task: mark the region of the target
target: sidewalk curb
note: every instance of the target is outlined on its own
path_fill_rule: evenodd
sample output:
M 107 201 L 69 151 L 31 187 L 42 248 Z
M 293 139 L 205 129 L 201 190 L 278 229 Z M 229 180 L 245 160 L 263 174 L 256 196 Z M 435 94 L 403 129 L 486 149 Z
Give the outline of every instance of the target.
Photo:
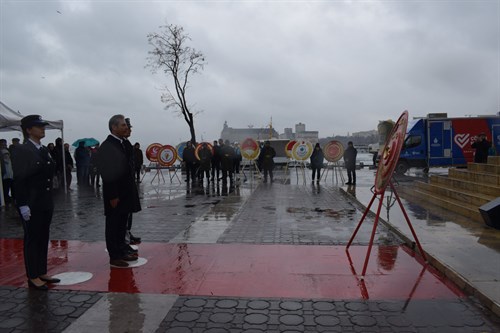
M 496 303 L 493 299 L 481 291 L 469 280 L 443 262 L 441 262 L 435 255 L 424 250 L 424 252 L 429 264 L 453 282 L 464 292 L 477 298 L 482 304 L 496 315 L 500 317 L 500 304 Z M 389 230 L 393 232 L 404 241 L 404 243 L 418 253 L 419 253 L 418 249 L 414 240 L 413 241 L 413 236 L 408 236 L 399 229 L 379 216 L 379 221 L 386 226 Z M 366 206 L 362 203 L 354 196 L 349 193 L 343 188 L 340 187 L 339 189 L 343 195 L 347 196 L 353 203 L 364 211 L 366 210 Z M 374 218 L 376 214 L 370 210 L 366 215 Z

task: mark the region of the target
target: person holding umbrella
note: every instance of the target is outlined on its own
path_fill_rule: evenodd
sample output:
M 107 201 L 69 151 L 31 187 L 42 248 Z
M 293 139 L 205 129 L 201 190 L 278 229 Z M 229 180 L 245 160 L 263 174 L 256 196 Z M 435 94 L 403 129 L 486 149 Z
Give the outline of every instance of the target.
M 30 115 L 22 118 L 21 123 L 25 143 L 13 150 L 13 161 L 15 195 L 16 205 L 21 216 L 24 232 L 24 259 L 29 287 L 39 290 L 48 290 L 47 283 L 58 283 L 60 280 L 47 275 L 47 259 L 50 228 L 54 207 L 52 195 L 52 183 L 56 165 L 47 148 L 40 143 L 45 136 L 45 126 L 49 124 L 38 115 Z

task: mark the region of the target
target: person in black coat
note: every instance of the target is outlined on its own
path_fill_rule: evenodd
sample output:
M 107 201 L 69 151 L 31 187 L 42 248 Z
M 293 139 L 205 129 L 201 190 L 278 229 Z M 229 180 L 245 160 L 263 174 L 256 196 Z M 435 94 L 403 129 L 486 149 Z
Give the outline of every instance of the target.
M 109 119 L 109 129 L 111 133 L 101 145 L 98 151 L 98 156 L 97 163 L 103 182 L 103 191 L 104 211 L 106 219 L 105 234 L 107 248 L 110 260 L 111 267 L 129 267 L 128 261 L 133 261 L 138 258 L 126 252 L 125 238 L 127 222 L 129 214 L 137 211 L 135 191 L 137 191 L 134 179 L 134 171 L 132 162 L 124 142 L 129 130 L 123 115 L 115 115 Z
M 29 115 L 21 119 L 21 126 L 25 140 L 24 144 L 17 146 L 13 153 L 13 163 L 15 194 L 16 205 L 21 216 L 24 232 L 24 259 L 29 287 L 41 290 L 48 290 L 47 283 L 56 283 L 61 281 L 47 275 L 47 258 L 50 228 L 54 207 L 52 196 L 53 178 L 56 166 L 55 162 L 50 155 L 49 150 L 41 144 L 41 139 L 45 137 L 45 126 L 49 124 L 38 115 Z
M 273 180 L 274 158 L 276 155 L 276 153 L 274 148 L 270 146 L 270 142 L 266 141 L 261 149 L 259 157 L 259 161 L 261 161 L 261 165 L 263 170 L 264 170 L 264 181 L 262 182 L 266 183 L 268 174 L 269 173 L 271 183 Z
M 189 185 L 191 179 L 195 183 L 196 178 L 197 160 L 195 156 L 195 149 L 191 141 L 187 141 L 189 142 L 186 142 L 186 146 L 183 151 L 183 156 L 182 156 L 186 172 L 186 181 Z
M 349 140 L 348 144 L 348 148 L 345 150 L 344 155 L 344 161 L 346 169 L 347 169 L 348 179 L 347 185 L 355 185 L 356 183 L 356 165 L 357 149 L 353 147 L 353 142 Z
M 140 184 L 140 175 L 144 161 L 143 158 L 143 153 L 138 142 L 137 141 L 134 145 L 134 162 L 135 172 L 136 182 Z
M 214 182 L 215 180 L 219 181 L 220 169 L 220 160 L 221 156 L 220 147 L 217 140 L 213 140 L 213 154 L 211 162 L 211 177 L 212 175 L 211 181 Z
M 491 147 L 491 142 L 488 141 L 484 132 L 479 134 L 479 136 L 475 137 L 475 141 L 472 143 L 471 147 L 476 149 L 474 156 L 474 163 L 487 163 L 488 152 L 490 147 Z
M 314 182 L 315 175 L 317 174 L 317 183 L 319 183 L 321 175 L 321 168 L 323 167 L 324 159 L 324 154 L 321 148 L 319 143 L 316 143 L 315 147 L 311 155 L 310 159 L 311 163 L 312 175 L 312 181 Z
M 203 142 L 201 147 L 198 152 L 199 162 L 199 173 L 201 174 L 201 178 L 203 182 L 203 178 L 205 174 L 208 182 L 210 179 L 211 162 L 212 158 L 212 152 L 210 148 L 208 147 L 207 143 Z
M 223 184 L 227 184 L 227 178 L 229 177 L 230 184 L 233 185 L 233 180 L 234 162 L 235 154 L 234 150 L 230 145 L 229 139 L 224 142 L 220 142 L 220 164 L 222 172 L 222 176 Z

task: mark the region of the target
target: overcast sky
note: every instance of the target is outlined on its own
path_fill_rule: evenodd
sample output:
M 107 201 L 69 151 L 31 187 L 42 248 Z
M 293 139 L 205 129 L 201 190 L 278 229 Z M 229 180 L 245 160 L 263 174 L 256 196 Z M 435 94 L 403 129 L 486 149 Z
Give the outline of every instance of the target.
M 321 137 L 375 129 L 379 120 L 397 119 L 403 110 L 408 110 L 411 117 L 424 116 L 428 113 L 445 112 L 450 116 L 494 114 L 500 110 L 500 0 L 446 1 L 195 1 L 42 1 L 0 0 L 0 101 L 23 114 L 39 114 L 50 120 L 65 120 L 65 141 L 72 143 L 76 138 L 92 136 L 102 141 L 108 133 L 107 122 L 113 114 L 121 113 L 131 118 L 133 127 L 132 141 L 139 141 L 144 148 L 152 142 L 175 145 L 190 138 L 187 124 L 161 103 L 161 86 L 171 85 L 171 78 L 161 74 L 153 74 L 145 67 L 149 49 L 146 34 L 159 31 L 166 22 L 182 26 L 192 39 L 190 45 L 204 53 L 207 63 L 203 72 L 192 79 L 187 97 L 200 113 L 195 120 L 197 139 L 211 140 L 219 138 L 224 121 L 236 128 L 267 126 L 272 116 L 273 126 L 280 133 L 299 122 L 306 123 L 306 130 L 318 130 Z M 45 144 L 59 133 L 48 133 Z M 0 133 L 1 137 L 11 138 L 16 133 Z

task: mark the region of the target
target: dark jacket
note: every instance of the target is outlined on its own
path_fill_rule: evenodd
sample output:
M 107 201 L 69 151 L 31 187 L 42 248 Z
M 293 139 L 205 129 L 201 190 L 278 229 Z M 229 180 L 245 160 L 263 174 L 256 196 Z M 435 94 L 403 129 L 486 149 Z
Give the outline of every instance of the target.
M 324 154 L 321 148 L 319 149 L 314 149 L 310 158 L 311 163 L 311 167 L 315 169 L 322 168 L 323 168 L 324 158 Z
M 471 147 L 476 149 L 474 156 L 474 162 L 477 163 L 486 163 L 487 161 L 488 153 L 490 146 L 491 148 L 491 143 L 485 139 L 481 141 L 476 141 L 472 143 Z
M 232 171 L 234 166 L 233 161 L 234 163 L 235 154 L 234 149 L 230 146 L 225 144 L 220 148 L 220 152 L 221 156 L 220 155 L 221 170 L 226 171 Z
M 259 161 L 261 161 L 261 165 L 263 169 L 265 169 L 270 170 L 274 168 L 274 158 L 276 155 L 275 149 L 270 146 L 265 146 L 261 149 L 259 157 Z
M 134 171 L 131 154 L 126 140 L 120 141 L 113 136 L 109 135 L 98 150 L 97 159 L 97 166 L 103 180 L 103 194 L 105 215 L 116 213 L 130 213 L 140 211 L 140 205 L 137 207 L 138 197 L 134 177 Z M 112 208 L 109 201 L 119 197 L 119 202 L 117 208 Z
M 209 147 L 201 147 L 198 152 L 198 155 L 200 159 L 199 163 L 200 165 L 200 171 L 207 171 L 211 169 L 211 165 L 212 153 Z
M 52 181 L 56 166 L 54 161 L 51 157 L 47 148 L 43 146 L 40 151 L 30 140 L 25 143 L 18 146 L 13 150 L 12 159 L 14 175 L 14 180 L 15 198 L 17 207 L 28 205 L 31 210 L 51 211 L 54 207 L 52 196 L 52 190 L 53 186 Z
M 140 170 L 142 168 L 143 162 L 143 153 L 141 149 L 139 148 L 134 148 L 134 165 L 136 170 Z
M 345 167 L 349 169 L 355 169 L 356 164 L 357 150 L 357 149 L 351 146 L 349 146 L 345 151 L 343 156 L 345 164 Z
M 78 147 L 75 151 L 75 158 L 76 166 L 79 167 L 85 166 L 89 166 L 90 162 L 90 156 L 89 152 L 86 148 L 82 147 Z
M 183 151 L 183 155 L 182 157 L 184 162 L 188 164 L 194 164 L 198 161 L 197 160 L 195 156 L 195 148 L 191 146 L 191 147 L 186 146 Z

